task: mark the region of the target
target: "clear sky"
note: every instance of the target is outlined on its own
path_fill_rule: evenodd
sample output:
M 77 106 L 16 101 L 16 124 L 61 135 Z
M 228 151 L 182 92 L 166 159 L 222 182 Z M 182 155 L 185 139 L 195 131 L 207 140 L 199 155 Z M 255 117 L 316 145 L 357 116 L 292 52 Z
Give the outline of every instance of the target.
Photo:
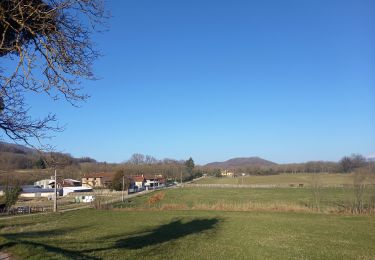
M 93 37 L 104 56 L 94 65 L 99 81 L 82 83 L 91 98 L 78 109 L 64 102 L 51 102 L 45 97 L 29 97 L 32 115 L 41 116 L 51 111 L 56 113 L 61 123 L 66 125 L 66 130 L 49 141 L 60 150 L 76 156 L 89 156 L 101 161 L 120 162 L 127 159 L 135 152 L 153 155 L 157 158 L 186 159 L 191 156 L 199 164 L 224 160 L 234 157 L 257 156 L 280 163 L 314 160 L 339 160 L 342 156 L 357 152 L 366 155 L 375 154 L 375 1 L 353 0 L 279 1 L 163 0 L 133 0 L 123 1 L 107 0 L 107 8 L 112 14 L 109 32 Z

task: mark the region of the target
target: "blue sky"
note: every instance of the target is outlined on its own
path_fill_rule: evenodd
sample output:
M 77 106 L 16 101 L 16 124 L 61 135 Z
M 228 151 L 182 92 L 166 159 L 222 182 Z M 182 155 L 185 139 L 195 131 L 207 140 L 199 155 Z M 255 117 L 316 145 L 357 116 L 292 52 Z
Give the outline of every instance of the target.
M 339 160 L 342 156 L 354 153 L 367 155 L 375 153 L 375 2 L 362 0 L 342 1 L 169 1 L 134 0 L 130 1 L 107 1 L 107 8 L 112 14 L 109 31 L 102 35 L 95 35 L 94 40 L 105 55 L 95 64 L 95 71 L 100 80 L 93 82 L 83 82 L 86 91 L 92 97 L 78 109 L 64 102 L 53 102 L 42 96 L 28 96 L 32 114 L 37 117 L 55 111 L 61 123 L 66 125 L 66 130 L 49 141 L 59 149 L 75 156 L 89 156 L 101 161 L 120 162 L 126 160 L 135 152 L 153 155 L 158 158 L 186 159 L 191 156 L 199 164 L 242 156 L 258 156 L 280 163 L 314 160 Z

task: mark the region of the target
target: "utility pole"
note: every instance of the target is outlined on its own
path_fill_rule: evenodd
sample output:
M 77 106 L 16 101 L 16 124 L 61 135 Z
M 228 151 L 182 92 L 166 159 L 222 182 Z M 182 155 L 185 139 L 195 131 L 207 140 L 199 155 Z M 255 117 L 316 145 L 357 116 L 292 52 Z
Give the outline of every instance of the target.
M 125 177 L 123 174 L 122 183 L 122 202 L 124 202 L 124 189 L 125 181 Z
M 55 168 L 54 175 L 55 180 L 54 187 L 54 207 L 53 211 L 56 212 L 57 212 L 57 171 Z

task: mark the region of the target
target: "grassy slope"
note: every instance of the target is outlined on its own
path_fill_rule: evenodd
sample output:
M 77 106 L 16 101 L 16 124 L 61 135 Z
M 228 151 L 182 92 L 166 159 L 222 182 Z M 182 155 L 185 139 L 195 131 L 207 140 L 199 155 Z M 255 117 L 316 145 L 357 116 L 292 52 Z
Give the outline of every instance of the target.
M 233 178 L 229 177 L 217 178 L 213 177 L 209 178 L 203 178 L 193 183 L 202 184 L 268 184 L 272 185 L 283 184 L 298 184 L 302 183 L 306 185 L 310 185 L 312 181 L 313 174 L 280 174 L 281 175 L 259 176 L 249 176 Z M 318 176 L 320 183 L 324 186 L 338 185 L 347 184 L 353 184 L 353 174 L 323 174 L 315 174 L 313 175 Z
M 60 259 L 114 259 L 137 258 L 146 256 L 161 259 L 170 258 L 192 259 L 242 259 L 246 258 L 259 259 L 269 258 L 280 259 L 356 259 L 360 258 L 372 259 L 375 254 L 375 218 L 368 216 L 346 216 L 319 214 L 291 213 L 222 212 L 212 211 L 142 211 L 138 212 L 81 210 L 60 215 L 47 215 L 7 220 L 0 220 L 0 249 L 12 252 L 22 258 L 35 259 L 49 258 Z

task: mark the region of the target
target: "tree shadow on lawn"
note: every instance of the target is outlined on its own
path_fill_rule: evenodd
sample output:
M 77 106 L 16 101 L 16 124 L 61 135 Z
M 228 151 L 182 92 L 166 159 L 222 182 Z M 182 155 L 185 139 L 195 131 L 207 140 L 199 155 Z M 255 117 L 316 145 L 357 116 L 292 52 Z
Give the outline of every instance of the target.
M 23 228 L 31 226 L 34 226 L 35 224 L 34 220 L 29 220 L 27 221 L 23 220 L 22 222 L 18 223 L 14 223 L 8 222 L 8 219 L 2 219 L 0 216 L 0 234 L 6 232 L 11 231 L 15 228 L 21 227 Z
M 184 237 L 190 235 L 203 232 L 210 230 L 215 229 L 219 222 L 219 218 L 213 218 L 211 219 L 197 219 L 184 223 L 180 220 L 173 221 L 167 224 L 158 227 L 151 231 L 127 238 L 117 240 L 115 244 L 114 248 L 137 249 L 141 249 L 145 247 L 157 245 Z
M 161 245 L 163 243 L 172 241 L 194 234 L 215 230 L 220 220 L 217 218 L 211 218 L 209 219 L 195 219 L 187 222 L 180 219 L 157 227 L 154 229 L 126 235 L 115 236 L 103 237 L 95 242 L 98 243 L 114 239 L 114 244 L 108 247 L 96 248 L 80 250 L 69 249 L 57 246 L 56 247 L 56 242 L 43 242 L 44 238 L 55 237 L 60 236 L 72 231 L 68 229 L 58 229 L 42 231 L 17 232 L 2 234 L 0 236 L 6 240 L 5 243 L 0 243 L 0 251 L 4 250 L 6 251 L 12 247 L 18 245 L 25 245 L 26 247 L 39 248 L 45 252 L 73 259 L 88 259 L 92 260 L 101 259 L 101 257 L 90 256 L 93 252 L 105 251 L 115 249 L 128 249 L 132 250 L 141 249 L 145 247 Z M 66 245 L 69 241 L 61 241 L 62 245 Z M 73 231 L 77 233 L 77 226 Z M 80 227 L 79 229 L 86 228 L 84 227 Z M 79 243 L 78 241 L 73 243 Z
M 49 253 L 66 257 L 73 259 L 90 259 L 95 260 L 99 258 L 89 256 L 82 254 L 78 251 L 66 249 L 38 241 L 34 241 L 31 239 L 46 238 L 63 235 L 71 231 L 70 230 L 64 229 L 55 229 L 53 230 L 39 231 L 21 232 L 15 233 L 1 234 L 0 237 L 6 238 L 7 242 L 0 244 L 0 251 L 5 250 L 17 245 L 22 245 L 29 246 L 33 248 L 40 248 L 44 250 Z M 61 242 L 64 244 L 64 241 Z M 77 229 L 74 230 L 77 231 Z

